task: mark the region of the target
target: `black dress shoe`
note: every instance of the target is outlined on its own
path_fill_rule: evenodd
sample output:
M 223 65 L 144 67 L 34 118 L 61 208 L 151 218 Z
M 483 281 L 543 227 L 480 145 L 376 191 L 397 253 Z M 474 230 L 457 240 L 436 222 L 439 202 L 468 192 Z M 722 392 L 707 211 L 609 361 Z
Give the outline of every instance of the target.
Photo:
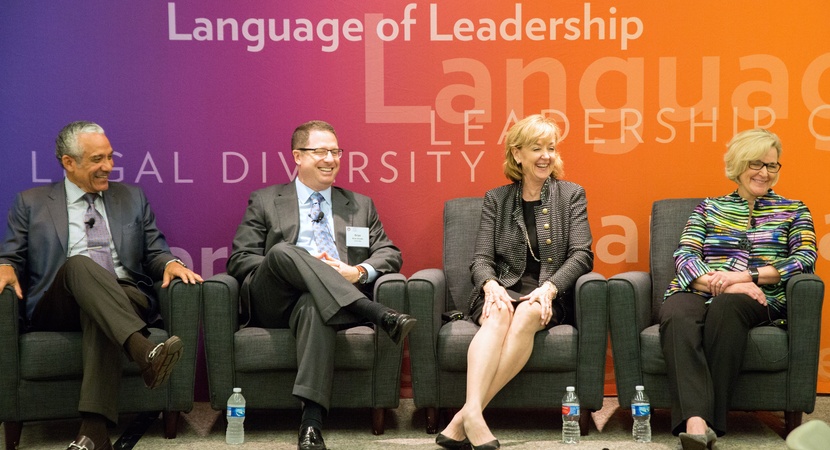
M 391 311 L 384 313 L 382 320 L 382 325 L 381 327 L 398 346 L 404 339 L 417 323 L 418 320 L 406 314 Z
M 498 440 L 493 440 L 486 443 L 477 446 L 471 444 L 473 449 L 476 450 L 495 450 L 500 449 L 500 444 Z
M 327 450 L 320 430 L 315 427 L 307 427 L 303 429 L 300 429 L 298 441 L 298 450 Z
M 454 450 L 461 449 L 470 444 L 467 438 L 461 441 L 450 438 L 446 436 L 441 433 L 436 436 L 435 443 L 440 446 L 447 449 Z
M 69 444 L 66 450 L 95 450 L 95 446 L 92 440 L 86 436 L 80 435 L 76 440 Z

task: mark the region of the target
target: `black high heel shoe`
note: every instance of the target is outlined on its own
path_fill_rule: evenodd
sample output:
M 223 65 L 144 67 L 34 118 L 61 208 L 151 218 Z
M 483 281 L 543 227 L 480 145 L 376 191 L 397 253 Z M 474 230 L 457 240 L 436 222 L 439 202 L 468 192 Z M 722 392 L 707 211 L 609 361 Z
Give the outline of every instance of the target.
M 494 438 L 494 440 L 488 442 L 477 446 L 471 444 L 473 449 L 476 450 L 496 450 L 500 449 L 500 444 L 498 440 Z
M 450 438 L 440 433 L 436 436 L 435 443 L 444 448 L 451 450 L 458 450 L 463 449 L 465 445 L 469 444 L 469 440 L 465 437 L 465 439 L 461 441 Z

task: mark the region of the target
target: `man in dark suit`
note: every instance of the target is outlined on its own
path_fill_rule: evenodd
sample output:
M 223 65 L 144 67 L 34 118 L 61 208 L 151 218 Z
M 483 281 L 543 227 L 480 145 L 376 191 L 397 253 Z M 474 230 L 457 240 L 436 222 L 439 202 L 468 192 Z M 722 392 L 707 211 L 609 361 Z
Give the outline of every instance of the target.
M 117 422 L 117 397 L 121 373 L 121 352 L 125 352 L 139 365 L 146 385 L 151 389 L 165 383 L 182 351 L 182 341 L 174 335 L 158 346 L 146 339 L 148 323 L 158 318 L 157 303 L 152 291 L 153 282 L 160 279 L 164 288 L 177 276 L 187 283 L 202 282 L 201 278 L 172 255 L 162 233 L 157 229 L 154 216 L 142 191 L 136 187 L 108 181 L 113 166 L 113 150 L 102 128 L 91 122 L 72 122 L 62 129 L 56 141 L 56 156 L 65 171 L 64 181 L 19 192 L 9 213 L 7 230 L 0 251 L 0 290 L 10 285 L 19 299 L 24 299 L 28 329 L 36 331 L 83 331 L 83 378 L 79 405 L 82 421 L 76 440 L 67 448 L 112 449 L 106 421 Z
M 298 449 L 326 449 L 321 433 L 323 415 L 329 409 L 333 378 L 336 329 L 369 321 L 375 323 L 399 345 L 415 324 L 415 318 L 397 312 L 371 300 L 372 284 L 381 274 L 399 271 L 402 261 L 400 252 L 386 235 L 371 198 L 332 185 L 338 172 L 342 153 L 333 127 L 326 122 L 312 121 L 299 126 L 292 135 L 292 154 L 298 167 L 297 178 L 292 182 L 255 191 L 250 197 L 245 215 L 236 233 L 227 269 L 241 284 L 243 304 L 250 304 L 251 324 L 270 328 L 291 328 L 297 340 L 298 372 L 293 391 L 303 404 L 303 414 L 298 440 Z

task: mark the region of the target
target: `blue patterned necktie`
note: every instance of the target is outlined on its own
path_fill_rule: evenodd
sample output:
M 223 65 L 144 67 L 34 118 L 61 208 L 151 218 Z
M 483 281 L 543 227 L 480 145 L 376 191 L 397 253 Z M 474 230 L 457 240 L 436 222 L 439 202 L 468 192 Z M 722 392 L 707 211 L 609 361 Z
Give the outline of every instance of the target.
M 87 244 L 89 257 L 98 264 L 116 276 L 112 255 L 110 249 L 110 236 L 104 219 L 94 206 L 94 201 L 98 194 L 86 193 L 84 197 L 88 204 L 88 208 L 84 216 L 84 221 L 86 225 Z
M 339 260 L 339 255 L 332 236 L 327 225 L 328 222 L 323 215 L 321 208 L 321 204 L 325 198 L 318 192 L 314 192 L 311 196 L 312 200 L 311 211 L 309 215 L 312 221 L 314 239 L 320 252 L 325 252 L 331 257 Z

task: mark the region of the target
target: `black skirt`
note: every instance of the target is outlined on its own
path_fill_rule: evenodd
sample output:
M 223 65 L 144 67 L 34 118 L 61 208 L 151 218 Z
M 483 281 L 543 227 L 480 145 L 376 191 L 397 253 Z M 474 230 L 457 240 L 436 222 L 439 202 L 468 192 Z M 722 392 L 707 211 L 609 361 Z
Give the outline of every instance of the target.
M 513 300 L 514 307 L 518 305 L 520 297 L 530 294 L 535 289 L 539 286 L 538 279 L 532 275 L 526 273 L 517 283 L 505 289 Z M 544 329 L 549 329 L 555 326 L 566 322 L 568 317 L 566 303 L 562 297 L 561 291 L 558 296 L 553 301 L 552 310 L 552 318 Z M 475 323 L 480 325 L 480 319 L 483 312 L 484 299 L 482 291 L 477 298 L 472 303 L 470 309 L 470 317 Z

